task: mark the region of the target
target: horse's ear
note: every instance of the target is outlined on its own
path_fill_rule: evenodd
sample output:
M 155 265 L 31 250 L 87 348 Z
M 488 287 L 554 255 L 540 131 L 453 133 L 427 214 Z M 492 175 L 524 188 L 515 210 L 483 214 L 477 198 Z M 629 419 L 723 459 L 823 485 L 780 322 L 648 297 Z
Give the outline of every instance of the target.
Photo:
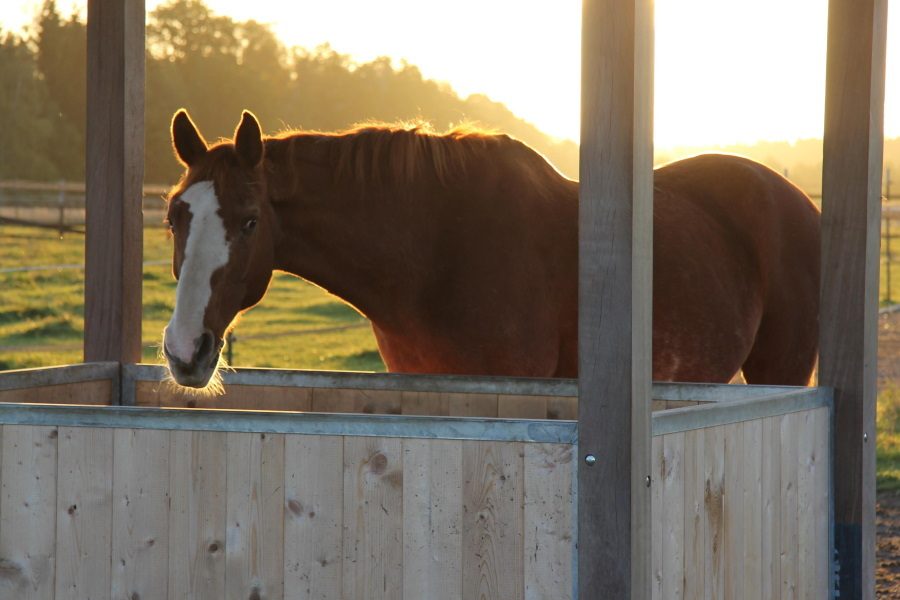
M 207 144 L 185 109 L 180 109 L 175 114 L 172 120 L 171 129 L 172 142 L 177 156 L 180 162 L 188 168 L 192 165 L 207 152 Z
M 235 131 L 234 138 L 235 148 L 239 158 L 246 166 L 255 167 L 260 163 L 263 157 L 263 145 L 261 128 L 257 119 L 250 111 L 243 111 L 241 120 Z

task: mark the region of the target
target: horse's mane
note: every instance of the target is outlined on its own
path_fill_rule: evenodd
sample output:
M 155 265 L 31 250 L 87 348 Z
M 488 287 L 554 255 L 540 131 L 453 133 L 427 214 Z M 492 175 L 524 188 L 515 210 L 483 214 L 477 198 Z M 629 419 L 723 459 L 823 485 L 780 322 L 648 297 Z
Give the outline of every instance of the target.
M 339 133 L 285 131 L 267 139 L 267 144 L 285 145 L 289 157 L 318 155 L 333 168 L 335 180 L 362 184 L 372 189 L 393 185 L 407 185 L 429 175 L 445 186 L 465 179 L 476 166 L 484 167 L 485 161 L 498 162 L 505 158 L 513 158 L 521 172 L 521 176 L 541 188 L 561 176 L 540 154 L 521 142 L 507 135 L 468 124 L 454 127 L 443 133 L 435 132 L 429 124 L 420 122 L 387 124 L 368 122 Z M 319 147 L 319 153 L 309 151 L 310 143 Z

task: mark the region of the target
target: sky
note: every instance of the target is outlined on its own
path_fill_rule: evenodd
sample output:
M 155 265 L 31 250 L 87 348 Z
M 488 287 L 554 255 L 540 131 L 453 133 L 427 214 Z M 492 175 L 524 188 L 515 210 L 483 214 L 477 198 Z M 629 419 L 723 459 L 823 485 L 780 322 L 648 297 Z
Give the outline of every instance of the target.
M 423 0 L 291 0 L 206 0 L 215 12 L 268 23 L 286 44 L 312 48 L 327 41 L 336 50 L 362 61 L 385 55 L 417 65 L 426 77 L 448 82 L 459 94 L 484 93 L 555 137 L 579 139 L 580 0 L 456 0 L 452 3 Z M 709 146 L 822 137 L 827 0 L 656 0 L 655 142 L 658 149 L 679 146 Z M 888 137 L 900 137 L 900 15 L 889 16 L 885 132 Z M 32 20 L 40 0 L 1 0 L 0 29 L 17 29 Z M 83 9 L 86 0 L 56 0 L 63 13 Z M 900 10 L 900 0 L 889 0 L 889 12 Z M 146 0 L 148 11 L 160 4 L 160 0 Z

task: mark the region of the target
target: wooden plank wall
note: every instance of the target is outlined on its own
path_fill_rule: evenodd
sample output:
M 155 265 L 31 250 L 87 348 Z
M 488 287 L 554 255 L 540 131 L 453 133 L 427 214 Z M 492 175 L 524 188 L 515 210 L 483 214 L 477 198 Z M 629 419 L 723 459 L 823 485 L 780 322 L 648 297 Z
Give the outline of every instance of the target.
M 113 382 L 109 380 L 96 380 L 90 381 L 4 390 L 0 390 L 0 403 L 35 403 L 58 404 L 109 405 L 113 403 Z M 114 393 L 118 396 L 118 388 Z
M 0 431 L 0 598 L 82 599 L 87 598 L 172 599 L 205 598 L 245 600 L 366 598 L 371 599 L 572 599 L 574 446 L 551 444 L 122 429 L 68 428 L 3 425 Z
M 653 476 L 652 497 L 652 596 L 653 600 L 720 598 L 755 600 L 829 599 L 830 565 L 830 476 L 829 409 L 824 407 L 802 412 L 654 437 L 652 451 Z
M 180 391 L 168 382 L 137 381 L 135 397 L 137 406 L 258 410 L 280 410 L 349 413 L 511 418 L 554 419 L 577 420 L 577 397 L 538 396 L 468 393 L 419 392 L 384 390 L 229 385 L 223 396 L 201 396 Z M 691 401 L 653 401 L 653 411 L 699 404 Z
M 0 598 L 188 598 L 269 599 L 400 598 L 573 599 L 574 529 L 574 447 L 554 444 L 4 425 L 0 429 Z M 828 599 L 830 477 L 829 408 L 823 407 L 798 413 L 654 437 L 651 534 L 652 598 Z

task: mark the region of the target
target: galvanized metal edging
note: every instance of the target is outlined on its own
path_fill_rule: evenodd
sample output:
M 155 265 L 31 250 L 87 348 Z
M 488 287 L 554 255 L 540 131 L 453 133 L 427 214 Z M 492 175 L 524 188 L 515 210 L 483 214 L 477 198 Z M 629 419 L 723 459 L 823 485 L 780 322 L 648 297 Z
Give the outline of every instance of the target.
M 0 372 L 0 391 L 15 390 L 102 380 L 111 380 L 114 385 L 120 374 L 120 366 L 118 362 L 93 362 L 59 366 L 13 370 Z
M 832 406 L 832 389 L 823 387 L 815 388 L 794 388 L 789 391 L 756 398 L 748 398 L 726 402 L 713 403 L 655 412 L 652 416 L 652 435 L 657 436 L 776 416 L 818 408 Z
M 575 444 L 578 426 L 572 421 L 383 415 L 314 413 L 309 412 L 176 409 L 144 407 L 28 404 L 0 403 L 0 424 L 11 425 L 57 426 L 206 431 L 383 437 Z
M 225 385 L 254 385 L 279 387 L 328 388 L 450 393 L 495 394 L 533 396 L 578 397 L 577 379 L 563 379 L 407 374 L 242 368 L 222 372 Z M 750 386 L 738 384 L 654 383 L 652 391 L 653 400 L 713 402 L 729 402 L 740 399 L 752 398 L 806 389 L 787 386 Z M 166 378 L 166 370 L 162 365 L 139 364 L 125 364 L 123 368 L 123 405 L 134 405 L 134 383 L 138 381 L 158 382 Z

